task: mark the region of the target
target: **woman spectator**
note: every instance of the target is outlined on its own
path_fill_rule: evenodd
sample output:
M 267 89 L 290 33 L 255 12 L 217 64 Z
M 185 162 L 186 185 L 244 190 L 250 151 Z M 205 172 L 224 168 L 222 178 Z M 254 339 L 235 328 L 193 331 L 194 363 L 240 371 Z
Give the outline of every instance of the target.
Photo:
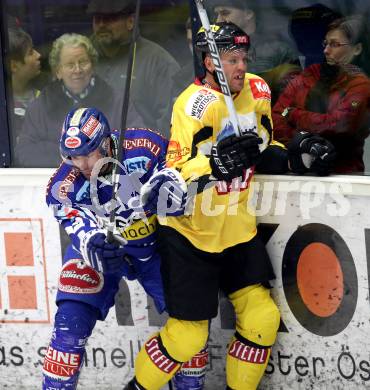
M 60 156 L 58 148 L 58 141 L 64 118 L 72 108 L 85 107 L 96 107 L 104 113 L 114 128 L 121 128 L 122 92 L 118 94 L 104 81 L 95 74 L 94 69 L 98 59 L 97 53 L 89 39 L 82 35 L 73 33 L 64 34 L 54 41 L 49 57 L 49 61 L 55 80 L 43 89 L 40 95 L 28 108 L 19 142 L 15 150 L 17 165 L 25 167 L 56 167 L 60 162 Z M 142 124 L 141 120 L 131 107 L 127 123 L 138 126 Z
M 273 108 L 274 136 L 286 145 L 297 131 L 303 130 L 323 136 L 334 144 L 337 154 L 334 170 L 337 173 L 362 173 L 364 169 L 363 154 L 364 142 L 369 133 L 370 121 L 370 81 L 360 68 L 355 64 L 365 47 L 362 40 L 367 38 L 365 31 L 366 26 L 361 17 L 353 16 L 336 20 L 329 25 L 323 44 L 325 58 L 323 63 L 311 65 L 290 82 L 281 95 Z

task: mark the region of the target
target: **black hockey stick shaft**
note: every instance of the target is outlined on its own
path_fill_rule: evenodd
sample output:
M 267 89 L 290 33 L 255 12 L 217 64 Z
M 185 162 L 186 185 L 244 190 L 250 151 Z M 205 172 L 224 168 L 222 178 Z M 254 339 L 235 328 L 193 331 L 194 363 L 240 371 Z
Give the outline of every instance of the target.
M 137 0 L 135 12 L 133 32 L 132 31 L 126 75 L 126 79 L 123 102 L 121 116 L 121 126 L 118 144 L 118 149 L 116 159 L 117 159 L 113 167 L 112 178 L 112 203 L 117 205 L 117 198 L 120 176 L 118 168 L 123 156 L 123 142 L 125 138 L 126 127 L 130 94 L 130 90 L 132 79 L 133 67 L 136 49 L 136 44 L 138 33 L 138 26 L 140 10 L 140 0 Z M 115 213 L 115 207 L 113 207 L 110 213 L 107 236 L 108 242 L 113 242 L 114 240 L 113 236 L 114 234 L 116 214 Z

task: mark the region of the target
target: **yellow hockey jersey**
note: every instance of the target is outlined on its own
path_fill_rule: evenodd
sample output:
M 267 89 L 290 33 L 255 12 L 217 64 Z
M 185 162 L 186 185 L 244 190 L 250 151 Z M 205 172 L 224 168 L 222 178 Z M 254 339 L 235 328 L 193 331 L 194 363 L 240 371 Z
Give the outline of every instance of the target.
M 188 239 L 195 247 L 208 252 L 220 252 L 227 248 L 252 239 L 256 233 L 256 222 L 254 212 L 247 207 L 249 191 L 249 184 L 253 176 L 254 168 L 246 169 L 243 177 L 235 179 L 230 183 L 216 180 L 211 174 L 209 159 L 211 148 L 213 144 L 224 137 L 232 134 L 232 128 L 227 107 L 222 92 L 207 87 L 197 80 L 187 88 L 177 99 L 173 109 L 171 127 L 171 137 L 167 153 L 167 165 L 176 169 L 181 173 L 188 185 L 189 193 L 196 193 L 190 215 L 175 217 L 159 218 L 160 223 L 172 227 Z M 242 130 L 256 132 L 263 140 L 261 151 L 265 148 L 272 138 L 271 103 L 270 89 L 263 79 L 247 72 L 244 87 L 241 92 L 233 96 L 234 103 Z

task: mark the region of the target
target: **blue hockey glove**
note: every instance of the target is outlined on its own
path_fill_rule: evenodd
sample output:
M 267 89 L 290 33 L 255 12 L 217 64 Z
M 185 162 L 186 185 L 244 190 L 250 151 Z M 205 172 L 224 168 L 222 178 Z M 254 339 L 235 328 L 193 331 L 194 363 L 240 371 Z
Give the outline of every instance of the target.
M 128 259 L 125 258 L 126 252 L 124 248 L 119 246 L 117 243 L 108 243 L 105 234 L 101 232 L 97 232 L 94 234 L 90 235 L 82 245 L 82 253 L 84 258 L 90 265 L 92 267 L 99 272 L 106 273 L 113 273 L 117 272 L 126 273 L 133 277 L 129 267 Z
M 170 168 L 166 168 L 154 174 L 142 187 L 140 193 L 140 201 L 144 208 L 149 210 L 154 214 L 161 216 L 175 216 L 184 214 L 187 194 L 187 187 L 185 182 L 181 175 L 175 170 Z
M 304 131 L 300 131 L 295 134 L 288 146 L 288 153 L 291 170 L 295 173 L 302 174 L 308 172 L 314 172 L 321 176 L 329 175 L 332 170 L 336 156 L 335 149 L 331 142 L 320 136 Z

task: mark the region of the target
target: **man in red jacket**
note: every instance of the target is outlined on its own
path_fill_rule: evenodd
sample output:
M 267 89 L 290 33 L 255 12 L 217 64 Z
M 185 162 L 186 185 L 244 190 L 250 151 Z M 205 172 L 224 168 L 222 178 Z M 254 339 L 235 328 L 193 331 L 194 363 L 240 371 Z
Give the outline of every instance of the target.
M 275 138 L 286 145 L 297 131 L 304 130 L 325 137 L 335 146 L 337 156 L 334 169 L 335 173 L 359 173 L 364 171 L 363 155 L 364 141 L 369 134 L 370 122 L 370 80 L 358 67 L 353 64 L 364 48 L 360 40 L 363 35 L 363 24 L 361 19 L 357 17 L 351 17 L 334 21 L 329 27 L 323 44 L 325 59 L 324 63 L 311 65 L 289 83 L 274 106 L 272 114 Z

